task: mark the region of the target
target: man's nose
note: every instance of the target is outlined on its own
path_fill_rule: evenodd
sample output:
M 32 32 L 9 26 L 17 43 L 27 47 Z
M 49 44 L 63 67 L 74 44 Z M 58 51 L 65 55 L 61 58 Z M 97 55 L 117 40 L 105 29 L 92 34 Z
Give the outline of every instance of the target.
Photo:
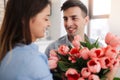
M 69 19 L 66 21 L 66 24 L 67 26 L 71 26 L 73 23 L 73 21 Z

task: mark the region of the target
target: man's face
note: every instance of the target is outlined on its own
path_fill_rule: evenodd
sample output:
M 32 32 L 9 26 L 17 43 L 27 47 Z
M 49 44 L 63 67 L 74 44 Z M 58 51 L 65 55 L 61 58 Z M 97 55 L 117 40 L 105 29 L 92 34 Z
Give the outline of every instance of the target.
M 64 14 L 64 18 L 63 16 L 64 20 L 64 24 L 66 31 L 69 37 L 70 36 L 74 36 L 78 34 L 80 35 L 84 34 L 84 30 L 85 26 L 88 21 L 88 16 L 84 17 L 83 14 L 84 14 L 79 7 L 75 6 L 77 7 L 71 7 L 67 9 L 63 12 Z

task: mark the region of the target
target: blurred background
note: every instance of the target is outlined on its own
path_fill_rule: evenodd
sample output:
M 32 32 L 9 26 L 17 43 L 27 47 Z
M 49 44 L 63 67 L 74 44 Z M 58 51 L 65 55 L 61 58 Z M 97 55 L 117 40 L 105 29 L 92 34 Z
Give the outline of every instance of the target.
M 90 21 L 88 25 L 86 25 L 85 33 L 91 38 L 95 39 L 99 38 L 99 39 L 103 44 L 104 42 L 104 38 L 107 32 L 111 32 L 115 34 L 120 36 L 120 31 L 119 33 L 120 27 L 120 21 L 119 23 L 120 15 L 119 17 L 120 11 L 120 5 L 119 7 L 120 0 L 80 0 L 87 6 L 89 13 L 88 15 L 90 16 Z M 47 35 L 43 38 L 41 39 L 38 39 L 37 43 L 40 47 L 40 49 L 44 51 L 48 44 L 49 44 L 53 41 L 66 34 L 66 32 L 64 28 L 63 21 L 63 14 L 61 10 L 60 12 L 60 9 L 64 1 L 67 1 L 65 0 L 51 0 L 52 2 L 52 8 L 51 12 L 52 10 L 51 21 L 51 27 L 47 30 L 45 34 Z M 7 2 L 7 0 L 0 0 L 0 26 L 3 18 L 4 12 L 4 10 L 5 6 Z

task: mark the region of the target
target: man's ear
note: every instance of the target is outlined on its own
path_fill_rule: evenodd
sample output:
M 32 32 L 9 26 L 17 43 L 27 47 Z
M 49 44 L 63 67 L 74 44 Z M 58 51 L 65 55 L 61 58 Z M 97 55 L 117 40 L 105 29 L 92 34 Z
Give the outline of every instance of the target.
M 86 16 L 85 19 L 86 24 L 90 23 L 89 22 L 89 16 Z

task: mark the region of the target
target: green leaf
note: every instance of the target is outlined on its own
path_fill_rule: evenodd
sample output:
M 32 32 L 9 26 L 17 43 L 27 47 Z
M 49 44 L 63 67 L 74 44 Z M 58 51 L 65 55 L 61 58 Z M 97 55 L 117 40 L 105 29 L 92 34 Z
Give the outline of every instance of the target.
M 98 48 L 99 46 L 98 38 L 94 43 L 92 43 L 87 39 L 86 38 L 86 42 L 80 42 L 83 47 L 87 47 L 89 50 L 93 48 Z
M 57 53 L 59 57 L 60 57 L 62 61 L 65 61 L 69 62 L 68 57 L 68 55 L 65 55 L 65 56 L 58 53 Z
M 98 39 L 91 45 L 94 47 L 98 48 L 99 46 L 99 44 Z
M 55 73 L 57 74 L 54 74 L 54 76 L 61 78 L 61 75 L 59 73 Z
M 99 80 L 106 80 L 107 78 L 108 77 L 104 76 Z
M 103 74 L 105 74 L 109 72 L 111 70 L 109 69 L 103 69 Z
M 112 80 L 120 80 L 120 78 L 116 77 Z
M 60 70 L 66 72 L 64 71 L 68 70 L 69 66 L 70 67 L 69 63 L 61 61 L 58 62 L 58 68 L 59 66 Z
M 96 75 L 99 75 L 100 78 L 105 78 L 105 74 L 109 72 L 109 69 L 101 69 L 101 71 Z
M 77 70 L 79 73 L 83 67 L 87 67 L 87 60 L 82 59 L 84 58 L 80 58 L 78 59 L 77 59 L 75 63 L 71 63 L 71 62 L 68 64 L 69 68 L 73 68 Z M 84 61 L 83 62 L 83 60 L 84 60 Z

